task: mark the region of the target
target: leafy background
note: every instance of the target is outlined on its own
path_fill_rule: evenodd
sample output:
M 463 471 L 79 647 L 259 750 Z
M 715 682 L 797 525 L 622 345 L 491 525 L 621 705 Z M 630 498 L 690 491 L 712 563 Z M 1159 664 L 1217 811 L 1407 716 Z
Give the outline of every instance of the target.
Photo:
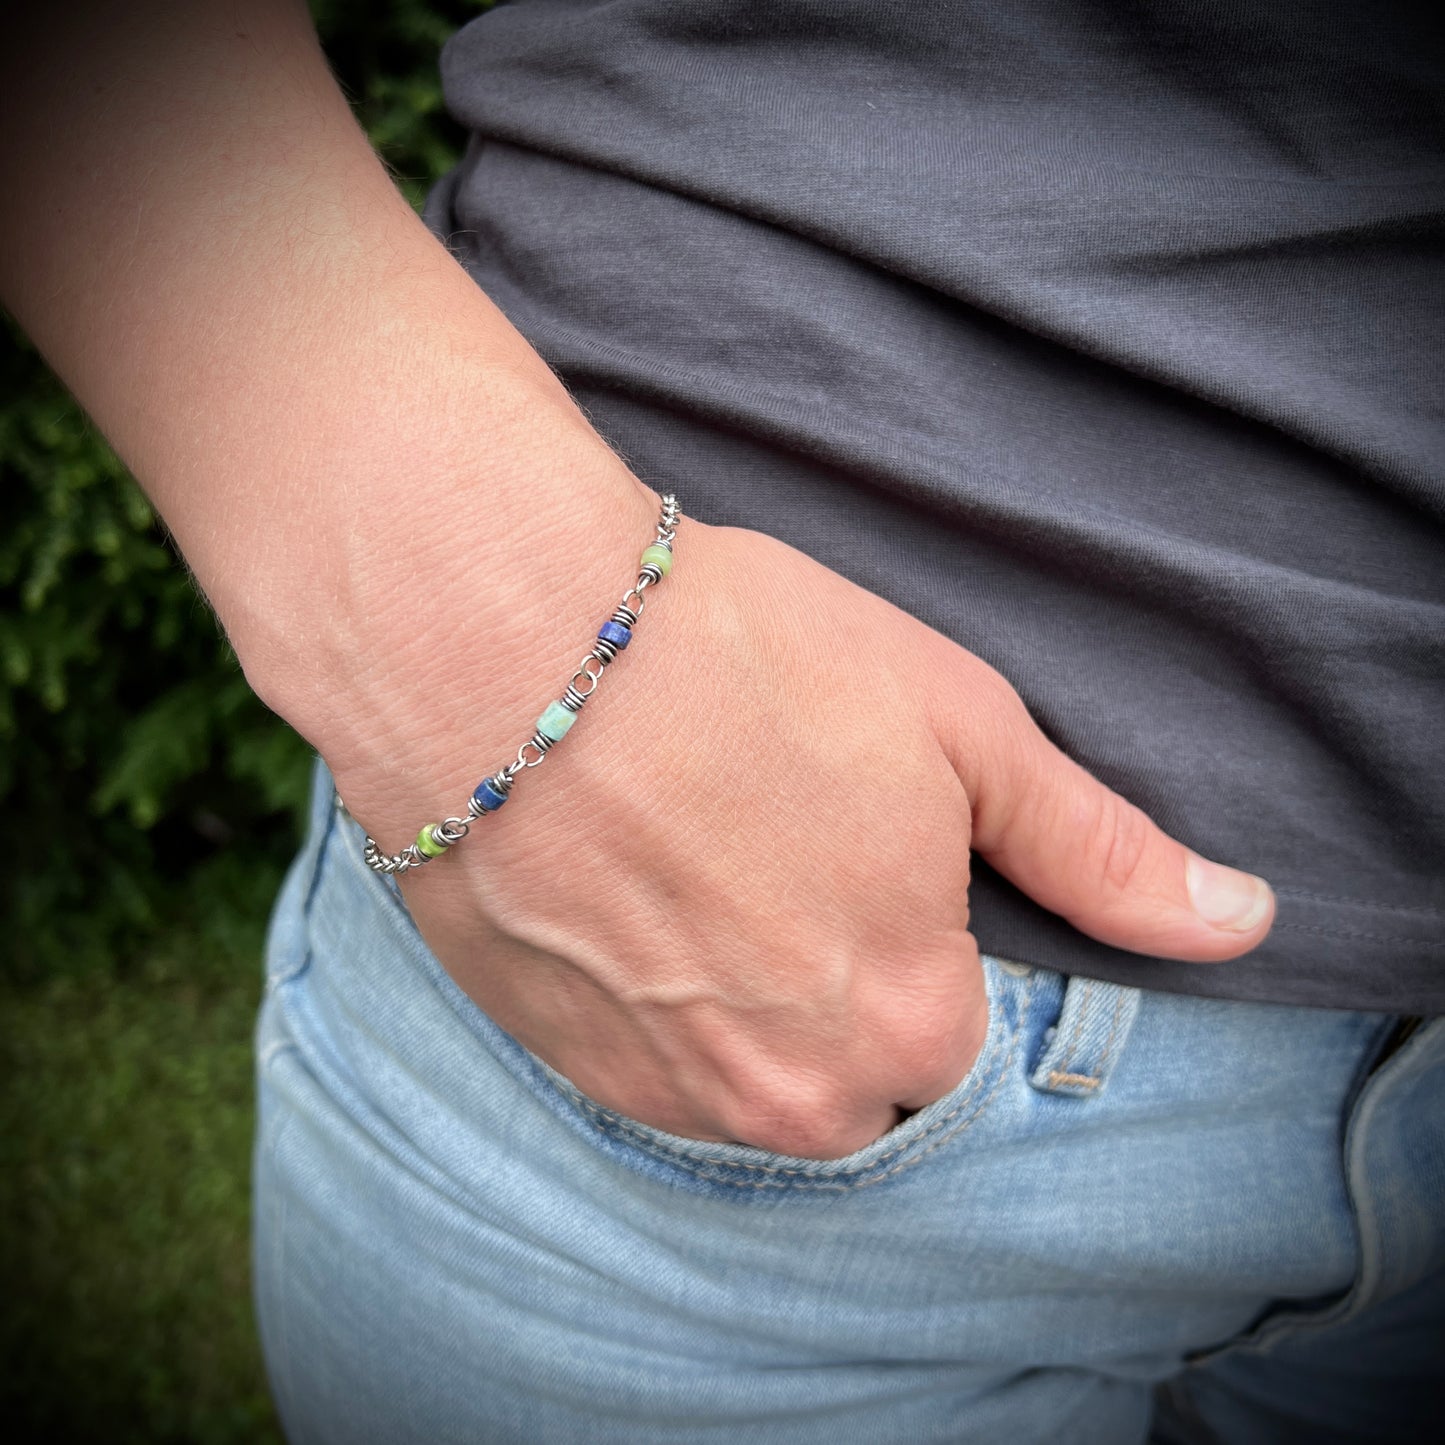
M 18 330 L 0 329 L 0 897 L 0 1359 L 0 1406 L 13 1439 L 142 1442 L 278 1441 L 250 1319 L 247 1183 L 251 1120 L 250 1043 L 266 914 L 297 841 L 310 758 L 307 747 L 255 699 L 135 482 Z M 365 6 L 314 0 L 311 9 L 336 74 L 399 186 L 416 207 L 458 154 L 463 136 L 443 110 L 436 62 L 443 42 L 488 0 L 396 0 Z

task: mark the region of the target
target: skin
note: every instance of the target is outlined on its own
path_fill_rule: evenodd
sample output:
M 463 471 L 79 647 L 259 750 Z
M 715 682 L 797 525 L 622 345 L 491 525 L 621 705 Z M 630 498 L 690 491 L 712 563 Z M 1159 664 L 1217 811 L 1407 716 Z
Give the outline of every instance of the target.
M 505 763 L 631 579 L 659 502 L 598 437 L 546 366 L 414 215 L 355 124 L 299 3 L 134 2 L 45 7 L 9 24 L 8 122 L 0 153 L 0 295 L 154 499 L 260 696 L 320 751 L 355 817 L 391 852 L 406 846 L 422 822 L 454 814 L 483 771 Z M 471 998 L 601 1104 L 675 1133 L 820 1158 L 845 1156 L 954 1087 L 980 1051 L 987 1013 L 967 903 L 970 849 L 1084 932 L 1123 949 L 1209 964 L 1258 945 L 1273 920 L 1273 897 L 1262 881 L 1199 859 L 1052 747 L 1003 677 L 936 631 L 774 538 L 683 517 L 671 576 L 648 594 L 638 637 L 543 770 L 450 855 L 404 879 L 405 898 L 424 937 Z

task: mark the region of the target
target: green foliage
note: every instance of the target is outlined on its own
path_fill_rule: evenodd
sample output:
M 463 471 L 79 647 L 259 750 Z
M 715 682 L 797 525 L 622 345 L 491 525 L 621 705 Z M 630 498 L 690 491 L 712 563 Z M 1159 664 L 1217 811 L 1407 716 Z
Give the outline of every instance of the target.
M 0 1316 L 0 1406 L 10 1438 L 26 1441 L 132 1442 L 150 1445 L 279 1445 L 250 1310 L 246 1177 L 251 1135 L 251 1067 L 249 1038 L 259 980 L 221 976 L 215 962 L 176 942 L 172 958 L 150 960 L 128 981 L 100 974 L 20 988 L 0 983 L 0 1220 L 0 1267 L 7 1298 Z
M 188 918 L 222 949 L 247 932 L 217 906 L 239 902 L 253 919 L 293 842 L 308 759 L 306 748 L 253 698 L 205 607 L 161 535 L 148 503 L 108 447 L 21 337 L 12 332 L 0 359 L 0 659 L 0 835 L 8 865 L 0 877 L 0 905 L 8 921 L 0 968 L 11 979 L 124 968 L 166 928 Z
M 311 12 L 334 70 L 374 146 L 390 167 L 395 182 L 418 210 L 428 189 L 454 162 L 463 140 L 463 133 L 444 111 L 437 61 L 444 42 L 465 23 L 490 7 L 494 0 L 393 0 L 385 6 L 358 6 L 343 0 L 311 0 Z
M 130 969 L 171 929 L 180 928 L 245 967 L 253 961 L 259 925 L 295 842 L 309 761 L 308 749 L 251 695 L 232 655 L 132 478 L 23 337 L 11 327 L 0 333 L 0 848 L 0 910 L 9 925 L 0 952 L 0 977 L 18 981 Z M 396 0 L 383 7 L 318 0 L 313 11 L 337 76 L 402 189 L 416 205 L 458 154 L 462 134 L 442 109 L 436 58 L 448 35 L 487 6 L 477 0 Z
M 251 1130 L 251 1042 L 264 920 L 296 839 L 310 759 L 307 747 L 257 701 L 137 485 L 22 336 L 0 325 L 0 841 L 5 861 L 0 880 L 0 1260 L 0 1408 L 13 1439 L 225 1445 L 279 1442 L 260 1367 L 248 1283 L 247 1167 Z M 416 206 L 458 153 L 462 135 L 443 113 L 435 64 L 443 41 L 487 5 L 476 0 L 395 0 L 377 7 L 318 0 L 313 9 L 337 75 L 398 183 Z

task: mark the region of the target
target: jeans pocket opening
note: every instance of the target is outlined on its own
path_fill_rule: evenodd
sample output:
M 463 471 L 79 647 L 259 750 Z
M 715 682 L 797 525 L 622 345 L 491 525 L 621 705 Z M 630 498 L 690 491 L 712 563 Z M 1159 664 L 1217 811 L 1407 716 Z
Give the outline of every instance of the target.
M 948 1094 L 908 1117 L 881 1138 L 844 1158 L 819 1160 L 783 1155 L 744 1144 L 725 1144 L 677 1136 L 599 1105 L 539 1058 L 528 1054 L 535 1076 L 569 1104 L 589 1131 L 626 1152 L 631 1151 L 714 1186 L 743 1195 L 772 1191 L 831 1192 L 850 1191 L 891 1180 L 963 1134 L 978 1121 L 1008 1076 L 1017 1052 L 1035 981 L 1033 973 L 1021 979 L 1008 976 L 987 956 L 983 960 L 989 1016 L 985 1041 L 967 1074 Z
M 596 1146 L 635 1168 L 689 1177 L 721 1192 L 754 1195 L 780 1190 L 851 1190 L 891 1179 L 970 1129 L 995 1096 L 1015 1060 L 1037 973 L 1006 972 L 994 958 L 982 958 L 989 1018 L 985 1040 L 968 1073 L 947 1095 L 913 1114 L 873 1143 L 841 1160 L 793 1158 L 743 1144 L 720 1144 L 671 1134 L 600 1105 L 507 1032 L 455 982 L 421 939 L 394 881 L 372 872 L 360 858 L 360 825 L 336 808 L 328 793 L 329 833 L 347 857 L 347 870 L 367 883 L 390 921 L 408 934 L 405 951 L 472 1035 L 512 1079 Z M 312 829 L 325 826 L 315 814 Z

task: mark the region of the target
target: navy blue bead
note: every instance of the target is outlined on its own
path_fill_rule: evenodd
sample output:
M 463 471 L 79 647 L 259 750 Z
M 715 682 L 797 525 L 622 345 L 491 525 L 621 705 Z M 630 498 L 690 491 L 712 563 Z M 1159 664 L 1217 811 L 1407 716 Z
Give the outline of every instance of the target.
M 509 795 L 495 789 L 489 779 L 482 781 L 477 787 L 473 795 L 479 807 L 486 811 L 493 811 L 499 808 L 506 802 Z
M 603 624 L 598 634 L 598 638 L 611 643 L 620 650 L 626 648 L 631 639 L 632 634 L 631 629 L 614 621 L 610 620 Z

